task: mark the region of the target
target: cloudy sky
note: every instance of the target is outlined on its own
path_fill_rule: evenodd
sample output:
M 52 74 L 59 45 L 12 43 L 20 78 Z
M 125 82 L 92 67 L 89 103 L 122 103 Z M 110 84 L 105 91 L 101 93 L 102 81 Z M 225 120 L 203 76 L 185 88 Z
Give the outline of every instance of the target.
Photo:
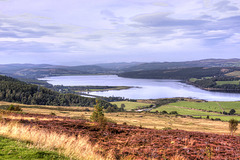
M 178 61 L 193 60 L 209 58 L 240 58 L 240 0 L 37 0 L 0 0 L 0 64 L 11 63 L 43 63 L 73 65 L 113 62 L 123 62 L 139 61 L 143 62 L 156 61 Z

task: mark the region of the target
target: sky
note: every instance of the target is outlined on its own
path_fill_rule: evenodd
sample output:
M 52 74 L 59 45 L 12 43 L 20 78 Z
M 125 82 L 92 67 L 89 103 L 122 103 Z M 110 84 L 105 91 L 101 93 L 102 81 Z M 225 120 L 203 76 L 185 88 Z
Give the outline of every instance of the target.
M 37 0 L 0 0 L 0 64 L 15 63 L 22 63 L 76 65 L 117 62 L 162 62 L 185 61 L 212 58 L 240 58 L 240 0 Z

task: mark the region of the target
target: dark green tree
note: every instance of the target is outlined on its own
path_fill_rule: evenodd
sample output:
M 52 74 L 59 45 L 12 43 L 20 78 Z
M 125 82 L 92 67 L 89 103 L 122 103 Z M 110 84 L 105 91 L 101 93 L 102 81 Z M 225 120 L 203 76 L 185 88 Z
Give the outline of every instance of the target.
M 101 106 L 99 100 L 96 100 L 96 105 L 94 106 L 94 110 L 91 116 L 90 117 L 90 118 L 92 121 L 100 123 L 101 125 L 105 124 L 106 121 L 104 116 L 103 109 L 104 107 Z
M 231 109 L 229 113 L 229 115 L 231 115 L 235 114 L 236 111 L 233 109 Z
M 124 111 L 125 105 L 126 104 L 121 104 L 121 111 Z

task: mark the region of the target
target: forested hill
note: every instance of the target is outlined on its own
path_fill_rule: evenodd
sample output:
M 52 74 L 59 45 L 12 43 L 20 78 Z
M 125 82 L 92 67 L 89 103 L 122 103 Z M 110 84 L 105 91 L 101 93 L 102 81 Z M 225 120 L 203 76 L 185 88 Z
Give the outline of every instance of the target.
M 121 77 L 135 78 L 154 79 L 175 79 L 186 80 L 190 78 L 198 78 L 207 77 L 222 76 L 227 73 L 228 73 L 240 68 L 222 68 L 218 67 L 210 68 L 198 67 L 194 67 L 196 68 L 185 68 L 177 69 L 161 70 L 157 70 L 141 71 L 127 72 L 119 74 L 117 75 Z
M 123 70 L 126 71 L 136 71 L 151 70 L 155 70 L 162 69 L 160 70 L 184 68 L 203 67 L 210 67 L 208 68 L 215 67 L 240 67 L 240 59 L 204 59 L 202 60 L 191 61 L 177 62 L 156 62 L 144 63 L 130 67 L 126 69 Z
M 43 105 L 66 106 L 92 106 L 96 103 L 94 98 L 88 98 L 73 94 L 61 94 L 55 91 L 53 91 L 49 89 L 35 85 L 29 84 L 26 83 L 10 77 L 0 75 L 0 100 L 2 101 L 15 102 L 26 104 Z M 106 108 L 113 105 L 111 105 L 111 104 L 102 100 L 99 102 Z

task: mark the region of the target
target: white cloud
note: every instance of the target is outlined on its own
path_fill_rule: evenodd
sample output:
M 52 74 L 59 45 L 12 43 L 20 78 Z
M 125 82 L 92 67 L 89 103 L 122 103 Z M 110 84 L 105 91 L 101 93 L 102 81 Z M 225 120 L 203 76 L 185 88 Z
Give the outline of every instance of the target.
M 25 0 L 10 0 L 6 1 L 0 1 L 0 50 L 1 56 L 0 63 L 21 61 L 45 63 L 47 57 L 49 63 L 57 63 L 77 60 L 92 63 L 102 61 L 142 61 L 149 60 L 172 61 L 219 57 L 240 58 L 238 52 L 239 36 L 240 14 L 238 9 L 240 5 L 240 1 L 234 0 L 194 0 L 190 1 L 184 0 L 173 0 L 169 1 L 165 0 L 132 0 L 128 1 L 110 0 L 91 0 L 87 1 L 83 0 L 43 0 L 39 1 Z

